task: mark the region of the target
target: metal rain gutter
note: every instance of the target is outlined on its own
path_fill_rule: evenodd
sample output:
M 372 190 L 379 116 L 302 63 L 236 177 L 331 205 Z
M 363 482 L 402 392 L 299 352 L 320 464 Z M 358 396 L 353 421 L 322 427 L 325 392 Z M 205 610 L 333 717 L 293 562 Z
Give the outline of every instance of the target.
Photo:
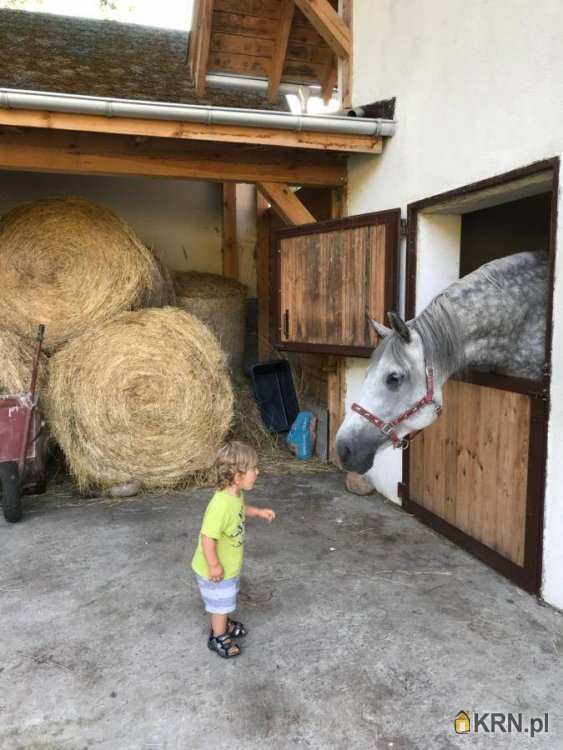
M 80 95 L 29 91 L 0 88 L 0 109 L 26 109 L 102 116 L 192 122 L 207 125 L 220 125 L 278 129 L 298 132 L 303 131 L 338 134 L 361 135 L 376 137 L 394 135 L 396 121 L 379 119 L 357 118 L 329 115 L 322 116 L 261 110 L 254 110 L 208 106 L 95 97 Z

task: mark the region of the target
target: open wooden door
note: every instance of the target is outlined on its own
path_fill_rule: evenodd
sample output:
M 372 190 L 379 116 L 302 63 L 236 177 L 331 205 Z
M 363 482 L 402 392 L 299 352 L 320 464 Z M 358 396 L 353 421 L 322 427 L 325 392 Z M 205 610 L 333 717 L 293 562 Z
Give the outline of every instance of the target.
M 400 213 L 398 209 L 283 229 L 275 232 L 275 251 L 272 318 L 275 347 L 282 350 L 368 357 L 378 341 L 366 317 L 367 309 L 375 319 L 382 321 L 386 311 L 397 307 L 397 291 L 398 245 Z

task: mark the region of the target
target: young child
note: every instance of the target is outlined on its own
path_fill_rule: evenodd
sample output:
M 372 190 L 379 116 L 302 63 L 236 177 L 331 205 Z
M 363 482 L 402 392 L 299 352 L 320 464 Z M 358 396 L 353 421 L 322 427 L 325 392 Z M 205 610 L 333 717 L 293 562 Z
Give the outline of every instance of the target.
M 251 506 L 245 503 L 244 492 L 252 490 L 258 475 L 256 451 L 248 445 L 233 441 L 220 448 L 216 460 L 216 466 L 218 478 L 218 488 L 208 505 L 204 515 L 198 545 L 192 560 L 192 564 L 206 611 L 211 614 L 211 630 L 207 646 L 223 658 L 237 657 L 241 651 L 235 640 L 245 636 L 247 632 L 242 623 L 232 620 L 227 616 L 235 610 L 242 565 L 245 535 L 245 518 L 257 517 L 271 522 L 275 517 L 273 510 Z

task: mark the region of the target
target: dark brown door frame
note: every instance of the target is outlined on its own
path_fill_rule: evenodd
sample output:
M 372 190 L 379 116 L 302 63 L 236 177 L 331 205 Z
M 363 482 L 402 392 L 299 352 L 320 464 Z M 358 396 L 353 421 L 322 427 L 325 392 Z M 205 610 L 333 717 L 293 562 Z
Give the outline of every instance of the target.
M 416 311 L 417 225 L 419 211 L 438 203 L 476 193 L 488 188 L 505 184 L 529 175 L 550 170 L 552 174 L 549 262 L 549 291 L 546 316 L 546 360 L 543 379 L 540 383 L 514 378 L 472 373 L 460 379 L 466 382 L 525 393 L 531 396 L 531 417 L 529 450 L 524 565 L 520 567 L 493 550 L 424 508 L 409 498 L 410 451 L 405 451 L 403 457 L 403 485 L 401 492 L 405 509 L 433 528 L 471 553 L 530 593 L 539 594 L 541 585 L 543 550 L 543 525 L 551 365 L 553 294 L 557 220 L 557 205 L 560 162 L 559 158 L 552 158 L 484 180 L 420 200 L 408 206 L 407 254 L 406 261 L 406 319 L 414 318 Z

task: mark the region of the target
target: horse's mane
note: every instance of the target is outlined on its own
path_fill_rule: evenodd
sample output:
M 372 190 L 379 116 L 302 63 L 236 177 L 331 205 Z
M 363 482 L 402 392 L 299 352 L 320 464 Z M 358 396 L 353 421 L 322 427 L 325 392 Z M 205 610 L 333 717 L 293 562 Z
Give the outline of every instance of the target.
M 452 306 L 446 294 L 442 293 L 435 298 L 413 322 L 412 326 L 421 337 L 428 366 L 452 374 L 461 369 L 464 365 L 463 330 L 461 323 Z

